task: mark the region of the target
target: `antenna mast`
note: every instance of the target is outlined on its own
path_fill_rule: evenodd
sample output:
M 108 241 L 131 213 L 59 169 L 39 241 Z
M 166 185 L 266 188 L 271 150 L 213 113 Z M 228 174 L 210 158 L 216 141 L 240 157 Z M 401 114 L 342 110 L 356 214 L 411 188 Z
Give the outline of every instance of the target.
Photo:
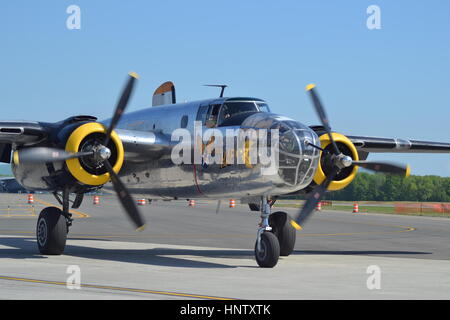
M 223 97 L 224 92 L 225 88 L 229 87 L 227 85 L 219 84 L 207 84 L 203 86 L 216 87 L 222 88 L 221 89 L 220 97 Z

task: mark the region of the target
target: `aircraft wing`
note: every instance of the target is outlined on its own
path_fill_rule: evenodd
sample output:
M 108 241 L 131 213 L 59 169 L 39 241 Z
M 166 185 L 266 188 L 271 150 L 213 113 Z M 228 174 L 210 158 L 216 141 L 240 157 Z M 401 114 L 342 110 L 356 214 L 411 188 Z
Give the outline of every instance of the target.
M 450 153 L 450 143 L 436 142 L 390 138 L 371 137 L 361 136 L 347 136 L 354 144 L 358 151 L 370 153 Z
M 0 143 L 5 144 L 14 144 L 18 145 L 31 144 L 36 143 L 44 139 L 48 136 L 49 131 L 48 126 L 44 124 L 39 122 L 25 121 L 0 121 Z
M 45 123 L 33 121 L 0 121 L 0 162 L 10 163 L 12 146 L 32 145 L 40 142 L 48 138 L 52 130 L 60 124 L 58 123 L 54 124 L 50 123 Z M 130 130 L 116 129 L 116 131 L 123 143 L 125 152 L 125 159 L 134 162 L 147 161 L 153 159 L 157 159 L 165 153 L 171 151 L 170 137 L 158 132 L 154 132 Z
M 49 133 L 49 125 L 44 123 L 29 121 L 0 121 L 0 162 L 10 163 L 11 159 L 11 155 L 12 145 L 31 145 L 39 142 L 47 138 Z

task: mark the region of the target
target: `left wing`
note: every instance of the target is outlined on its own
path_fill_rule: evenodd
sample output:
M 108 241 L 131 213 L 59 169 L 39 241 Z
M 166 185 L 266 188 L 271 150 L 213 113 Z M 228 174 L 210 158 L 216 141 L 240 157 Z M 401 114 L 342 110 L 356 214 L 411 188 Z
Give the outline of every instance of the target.
M 373 153 L 450 153 L 450 143 L 424 141 L 393 138 L 365 137 L 367 136 L 347 136 L 355 146 L 358 151 Z

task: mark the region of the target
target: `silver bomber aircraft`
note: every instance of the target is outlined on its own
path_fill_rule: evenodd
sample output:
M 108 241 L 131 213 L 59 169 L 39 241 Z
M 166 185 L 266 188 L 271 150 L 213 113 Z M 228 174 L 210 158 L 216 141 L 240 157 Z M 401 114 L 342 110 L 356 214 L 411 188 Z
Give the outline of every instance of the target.
M 445 143 L 360 136 L 348 136 L 331 131 L 328 119 L 313 84 L 306 87 L 321 122 L 319 126 L 308 126 L 290 118 L 272 113 L 264 100 L 246 97 L 223 98 L 224 85 L 219 98 L 176 104 L 175 87 L 171 82 L 164 83 L 153 93 L 153 107 L 125 114 L 125 109 L 137 78 L 135 72 L 130 74 L 112 118 L 99 123 L 96 117 L 85 115 L 76 116 L 54 123 L 27 121 L 0 121 L 0 162 L 11 163 L 14 177 L 26 190 L 51 191 L 63 208 L 47 207 L 40 212 L 36 229 L 38 249 L 43 255 L 58 255 L 63 253 L 69 229 L 73 221 L 68 209 L 80 207 L 85 193 L 94 191 L 104 187 L 114 189 L 125 211 L 137 229 L 142 229 L 145 223 L 131 194 L 145 194 L 148 199 L 238 199 L 249 205 L 250 210 L 261 212 L 261 223 L 256 233 L 255 258 L 260 267 L 275 267 L 280 255 L 287 256 L 293 252 L 297 230 L 301 230 L 325 192 L 345 188 L 354 178 L 359 167 L 385 173 L 409 175 L 409 167 L 391 163 L 366 161 L 371 152 L 450 153 L 450 143 Z M 267 130 L 277 128 L 278 141 L 267 140 L 267 145 L 278 144 L 278 162 L 275 168 L 250 160 L 250 148 L 248 142 L 236 147 L 233 139 L 233 155 L 243 158 L 241 163 L 230 162 L 220 163 L 208 162 L 204 154 L 210 142 L 201 137 L 201 161 L 174 163 L 172 154 L 180 142 L 172 140 L 172 133 L 179 128 L 191 134 L 192 141 L 182 141 L 196 147 L 196 124 L 201 130 L 213 129 L 224 133 L 226 129 L 249 130 Z M 307 200 L 296 216 L 292 217 L 283 212 L 272 213 L 271 207 L 279 195 L 307 194 Z M 195 149 L 189 156 L 195 157 Z

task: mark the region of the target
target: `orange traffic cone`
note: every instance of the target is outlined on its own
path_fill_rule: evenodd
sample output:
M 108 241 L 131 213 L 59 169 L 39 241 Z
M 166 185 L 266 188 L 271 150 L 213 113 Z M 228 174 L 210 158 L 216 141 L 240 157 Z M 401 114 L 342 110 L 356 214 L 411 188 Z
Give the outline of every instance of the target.
M 93 198 L 93 203 L 94 205 L 98 205 L 100 204 L 100 200 L 99 196 L 95 195 Z
M 137 202 L 137 204 L 143 206 L 141 205 L 146 205 L 146 199 L 138 199 Z
M 318 202 L 316 206 L 316 210 L 319 211 L 321 211 L 322 207 L 322 206 L 321 202 Z
M 354 203 L 353 208 L 353 213 L 358 213 L 359 212 L 359 208 L 358 203 Z
M 234 208 L 235 206 L 235 200 L 234 199 L 230 199 L 229 206 L 230 208 Z
M 189 200 L 189 205 L 190 207 L 194 207 L 195 205 L 195 200 L 191 200 L 193 199 Z
M 34 202 L 34 198 L 33 194 L 28 194 L 27 200 L 28 202 L 28 204 L 33 204 Z

